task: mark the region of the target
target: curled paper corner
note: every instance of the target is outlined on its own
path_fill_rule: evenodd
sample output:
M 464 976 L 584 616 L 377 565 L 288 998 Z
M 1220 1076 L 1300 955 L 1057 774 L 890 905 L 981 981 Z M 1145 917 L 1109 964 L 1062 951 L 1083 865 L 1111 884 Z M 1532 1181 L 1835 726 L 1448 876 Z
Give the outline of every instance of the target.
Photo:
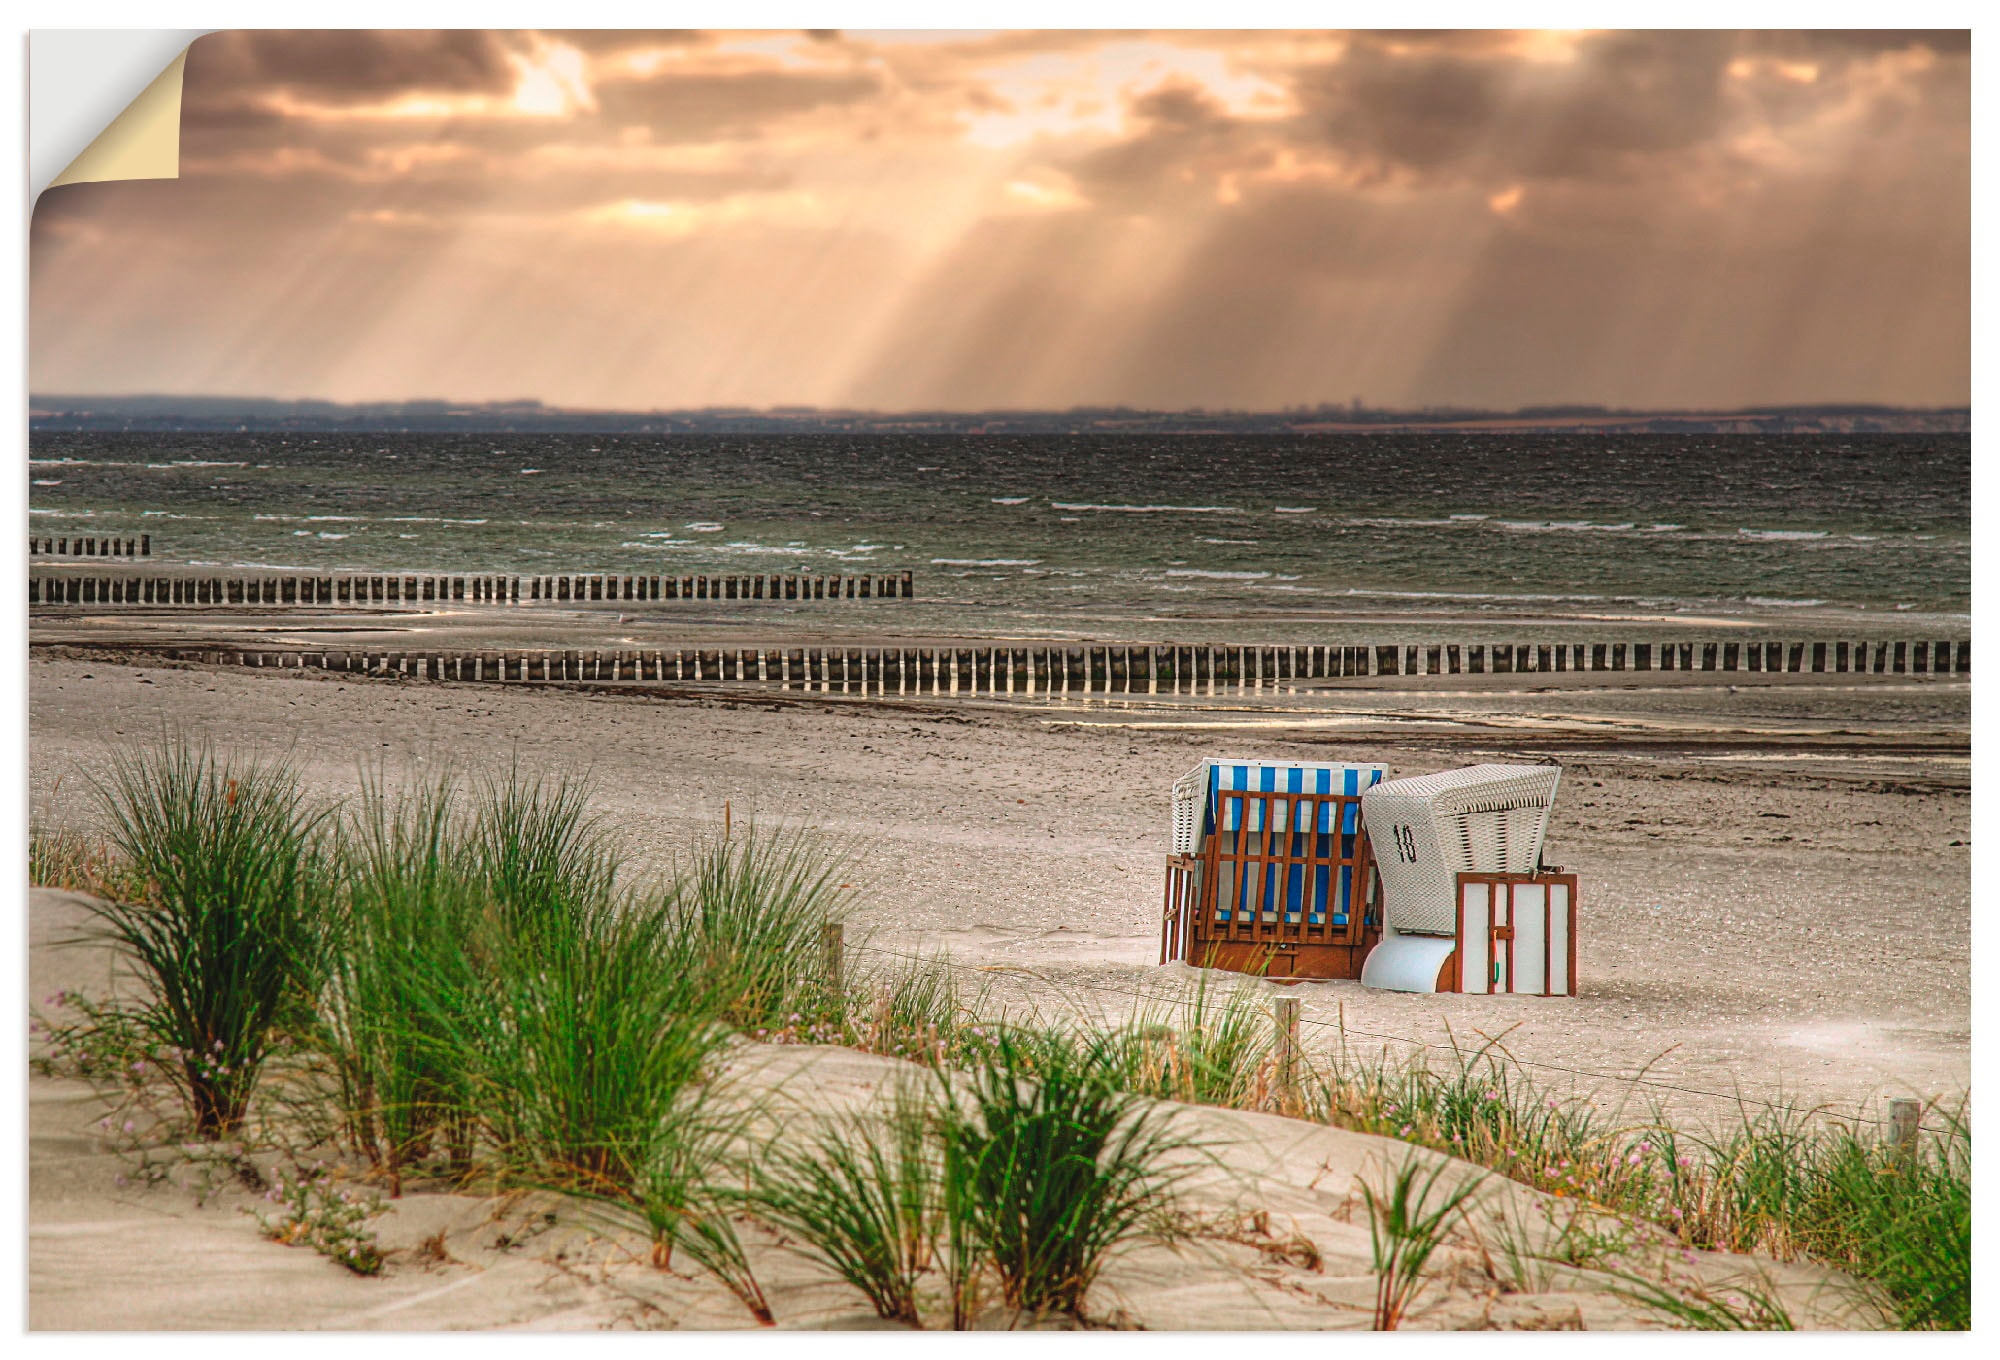
M 50 184 L 51 188 L 67 184 L 124 180 L 178 178 L 183 76 L 187 52 L 185 48 Z

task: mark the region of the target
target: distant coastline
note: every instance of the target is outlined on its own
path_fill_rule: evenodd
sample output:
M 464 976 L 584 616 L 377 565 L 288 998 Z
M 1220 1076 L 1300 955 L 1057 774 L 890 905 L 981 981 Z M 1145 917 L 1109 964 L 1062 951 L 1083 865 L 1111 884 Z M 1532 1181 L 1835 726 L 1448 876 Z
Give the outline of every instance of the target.
M 468 433 L 797 434 L 1284 434 L 1453 432 L 1593 432 L 1689 434 L 1970 433 L 1970 407 L 1910 408 L 1870 404 L 1778 405 L 1727 410 L 1633 410 L 1584 405 L 1543 406 L 1504 411 L 1465 408 L 1381 409 L 1354 404 L 1291 408 L 1279 411 L 1149 410 L 1124 407 L 1082 407 L 1059 411 L 1030 410 L 885 412 L 803 407 L 746 408 L 724 407 L 646 412 L 553 407 L 537 401 L 458 403 L 436 400 L 360 403 L 217 396 L 88 396 L 51 394 L 30 396 L 31 433 L 110 431 L 209 432 L 244 431 Z

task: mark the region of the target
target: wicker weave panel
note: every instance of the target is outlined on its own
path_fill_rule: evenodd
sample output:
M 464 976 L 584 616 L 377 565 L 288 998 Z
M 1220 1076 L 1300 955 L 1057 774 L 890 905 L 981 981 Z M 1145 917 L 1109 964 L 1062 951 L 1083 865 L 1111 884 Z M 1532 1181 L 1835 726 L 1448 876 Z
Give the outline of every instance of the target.
M 1530 873 L 1537 868 L 1560 774 L 1557 766 L 1481 765 L 1376 784 L 1363 795 L 1363 820 L 1374 846 L 1383 884 L 1387 925 L 1398 932 L 1450 935 L 1456 927 L 1456 875 L 1461 872 Z

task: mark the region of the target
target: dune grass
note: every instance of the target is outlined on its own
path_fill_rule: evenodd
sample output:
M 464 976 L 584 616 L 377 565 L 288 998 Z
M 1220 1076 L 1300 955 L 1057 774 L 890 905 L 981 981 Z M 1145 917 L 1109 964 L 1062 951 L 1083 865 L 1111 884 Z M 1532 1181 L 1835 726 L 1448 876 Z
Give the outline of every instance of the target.
M 1907 1155 L 1859 1122 L 1827 1117 L 1826 1112 L 1780 1109 L 1747 1113 L 1738 1125 L 1721 1136 L 1693 1140 L 1659 1123 L 1640 1140 L 1651 1144 L 1650 1173 L 1652 1203 L 1667 1205 L 1647 1216 L 1667 1221 L 1692 1245 L 1833 1263 L 1880 1288 L 1903 1327 L 1960 1330 L 1970 1327 L 1971 1250 L 1970 1123 L 1962 1111 L 1933 1109 L 1934 1128 Z
M 844 1020 L 845 997 L 830 997 L 819 974 L 822 929 L 843 919 L 836 880 L 843 863 L 838 853 L 814 833 L 801 829 L 774 830 L 748 825 L 728 835 L 703 837 L 667 883 L 658 905 L 673 926 L 674 947 L 701 987 L 731 1023 L 746 1029 Z
M 1421 1057 L 1399 1062 L 1339 1050 L 1315 1064 L 1315 1116 L 1338 1125 L 1418 1143 L 1468 1160 L 1580 1206 L 1654 1223 L 1689 1248 L 1767 1254 L 1782 1260 L 1809 1259 L 1844 1270 L 1867 1285 L 1871 1302 L 1905 1328 L 1964 1329 L 1970 1320 L 1970 1124 L 1963 1111 L 1932 1110 L 1935 1129 L 1924 1135 L 1914 1156 L 1903 1157 L 1867 1122 L 1824 1108 L 1740 1106 L 1737 1120 L 1713 1134 L 1678 1129 L 1657 1110 L 1625 1121 L 1600 1115 L 1590 1101 L 1541 1088 L 1496 1045 L 1487 1044 L 1438 1067 Z M 1564 1233 L 1565 1264 L 1589 1268 L 1615 1253 L 1616 1243 L 1595 1243 L 1586 1212 Z M 1773 1326 L 1779 1314 L 1747 1303 L 1742 1316 Z
M 1275 1075 L 1275 1037 L 1268 1003 L 1256 982 L 1238 982 L 1225 991 L 1214 987 L 1205 972 L 1194 991 L 1181 1001 L 1143 1005 L 1133 1017 L 1107 1030 L 1107 1040 L 1121 1087 L 1158 1099 L 1241 1108 L 1262 1108 L 1271 1097 Z
M 324 920 L 323 944 L 330 970 L 322 996 L 322 1045 L 333 1057 L 351 1140 L 388 1179 L 392 1195 L 400 1195 L 404 1176 L 443 1136 L 450 1165 L 462 1174 L 471 1165 L 469 1073 L 454 1053 L 455 1004 L 477 986 L 468 938 L 479 923 L 484 904 L 455 815 L 455 784 L 446 777 L 392 799 L 379 779 L 367 782 L 342 839 L 342 891 Z
M 620 891 L 625 856 L 614 832 L 590 811 L 582 785 L 567 780 L 529 780 L 514 771 L 476 786 L 468 798 L 449 777 L 392 799 L 371 783 L 349 834 L 342 912 L 330 933 L 339 965 L 323 1002 L 352 1126 L 394 1190 L 442 1135 L 448 1172 L 465 1177 L 477 1169 L 505 1183 L 552 1189 L 615 1207 L 645 1223 L 657 1266 L 670 1266 L 676 1247 L 707 1268 L 765 1323 L 770 1315 L 716 1189 L 743 1119 L 721 1113 L 714 1082 L 733 1032 L 722 1017 L 741 993 L 717 987 L 710 953 L 698 949 L 677 895 Z
M 976 1063 L 986 1050 L 991 1034 L 992 984 L 983 975 L 968 975 L 941 952 L 929 957 L 891 957 L 891 964 L 860 972 L 850 984 L 848 1000 L 838 1023 L 820 1022 L 779 1030 L 775 1036 L 781 1041 L 836 1042 L 870 1052 L 931 1065 L 964 1065 Z
M 882 1319 L 914 1327 L 923 1326 L 919 1292 L 925 1277 L 947 1258 L 951 1239 L 940 1155 L 935 1145 L 936 1113 L 925 1092 L 905 1089 L 881 1120 L 853 1116 L 837 1120 L 799 1147 L 768 1146 L 757 1166 L 750 1201 L 758 1215 L 781 1230 L 801 1251 L 858 1290 Z M 954 1318 L 962 1325 L 967 1309 L 954 1306 Z M 949 1286 L 947 1292 L 956 1300 L 963 1291 Z
M 1022 1315 L 1080 1314 L 1085 1297 L 1112 1251 L 1150 1226 L 1165 1231 L 1176 1183 L 1185 1173 L 1165 1166 L 1167 1155 L 1187 1144 L 1172 1128 L 1173 1112 L 1121 1087 L 1118 1048 L 1102 1036 L 1080 1033 L 1036 1034 L 1000 1030 L 986 1060 L 958 1081 L 939 1075 L 944 1174 L 949 1218 L 996 1275 L 1003 1302 Z
M 145 994 L 129 1003 L 75 1003 L 47 1033 L 81 1076 L 163 1072 L 198 1140 L 236 1133 L 278 1036 L 296 1033 L 335 1073 L 331 1094 L 353 1144 L 395 1191 L 420 1170 L 561 1190 L 629 1213 L 648 1230 L 660 1266 L 684 1251 L 768 1323 L 771 1314 L 733 1223 L 746 1208 L 788 1226 L 890 1318 L 913 1320 L 916 1278 L 935 1271 L 962 1326 L 984 1281 L 1020 1316 L 1077 1312 L 1109 1253 L 1164 1218 L 1175 1180 L 1161 1162 L 1179 1143 L 1156 1099 L 1264 1109 L 1271 1098 L 1273 1046 L 1263 984 L 1242 982 L 1090 1025 L 996 1023 L 989 993 L 942 957 L 854 975 L 842 996 L 820 974 L 821 931 L 840 918 L 840 857 L 814 835 L 753 828 L 703 839 L 662 883 L 633 885 L 617 830 L 592 813 L 586 784 L 508 773 L 468 784 L 445 779 L 389 796 L 378 778 L 340 818 L 307 800 L 287 763 L 226 759 L 201 739 L 173 738 L 122 753 L 98 791 L 110 830 L 101 844 L 71 833 L 38 835 L 32 878 L 120 887 L 95 912 L 97 930 L 139 971 Z M 1438 1064 L 1337 1051 L 1306 1061 L 1307 1117 L 1427 1146 L 1487 1167 L 1580 1208 L 1551 1249 L 1560 1266 L 1606 1270 L 1622 1248 L 1592 1226 L 1613 1214 L 1659 1224 L 1687 1247 L 1809 1258 L 1850 1271 L 1903 1327 L 1964 1328 L 1970 1320 L 1970 1123 L 1964 1111 L 1937 1110 L 1913 1154 L 1890 1149 L 1871 1125 L 1816 1110 L 1750 1108 L 1721 1133 L 1692 1133 L 1659 1116 L 1628 1118 L 1534 1083 L 1496 1042 Z M 745 1169 L 748 1116 L 719 1090 L 725 1060 L 742 1037 L 844 1044 L 921 1061 L 939 1083 L 918 1144 L 903 1120 L 884 1137 L 848 1128 Z M 1708 1325 L 1729 1302 L 1692 1296 L 1684 1325 Z M 1750 1306 L 1734 1316 L 1769 1327 L 1779 1316 Z
M 154 745 L 122 751 L 97 791 L 109 828 L 108 841 L 142 889 L 98 900 L 90 907 L 96 934 L 118 949 L 141 974 L 146 992 L 132 1016 L 169 1060 L 164 1069 L 184 1098 L 186 1113 L 198 1140 L 223 1138 L 239 1126 L 277 1026 L 290 1009 L 309 1001 L 319 984 L 318 913 L 328 885 L 321 834 L 327 811 L 308 802 L 294 768 L 279 760 L 242 761 L 222 756 L 206 741 L 169 737 Z
M 463 798 L 449 777 L 390 799 L 376 783 L 366 788 L 347 840 L 349 861 L 335 956 L 342 962 L 325 1004 L 365 1147 L 400 1190 L 400 1177 L 443 1133 L 451 1171 L 469 1171 L 476 1137 L 491 1164 L 519 1181 L 635 1206 L 654 1235 L 656 1260 L 665 1266 L 684 1225 L 702 1210 L 701 1184 L 729 1137 L 708 1110 L 707 1089 L 731 1036 L 670 900 L 617 892 L 624 857 L 611 830 L 590 814 L 581 786 L 567 781 L 527 781 L 512 771 Z
M 135 877 L 131 868 L 104 837 L 69 828 L 50 828 L 31 825 L 29 835 L 28 871 L 30 885 L 82 893 L 109 900 L 122 897 L 130 901 L 144 895 L 144 881 Z
M 748 1203 L 801 1251 L 859 1290 L 882 1319 L 922 1327 L 923 1282 L 937 1275 L 950 1326 L 963 1330 L 979 1321 L 985 1300 L 997 1297 L 1012 1321 L 1082 1316 L 1090 1288 L 1113 1253 L 1141 1234 L 1174 1234 L 1174 1188 L 1186 1171 L 1167 1159 L 1186 1144 L 1173 1130 L 1171 1111 L 1118 1085 L 1119 1049 L 1102 1035 L 996 1029 L 980 1063 L 964 1071 L 935 1066 L 931 1088 L 903 1087 L 885 1114 L 831 1120 L 798 1146 L 767 1146 Z
M 1455 1184 L 1441 1183 L 1454 1173 L 1450 1162 L 1439 1159 L 1426 1168 L 1415 1154 L 1408 1156 L 1379 1190 L 1363 1179 L 1360 1189 L 1369 1214 L 1372 1261 L 1378 1278 L 1373 1321 L 1375 1330 L 1397 1330 L 1427 1282 L 1423 1271 L 1479 1187 L 1479 1178 L 1468 1177 Z

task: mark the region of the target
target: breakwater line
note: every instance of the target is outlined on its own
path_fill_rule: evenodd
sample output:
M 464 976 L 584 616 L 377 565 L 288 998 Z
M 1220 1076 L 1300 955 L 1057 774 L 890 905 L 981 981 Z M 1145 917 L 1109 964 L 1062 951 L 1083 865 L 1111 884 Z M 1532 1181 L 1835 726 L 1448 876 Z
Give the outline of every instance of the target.
M 224 573 L 180 570 L 167 575 L 126 571 L 110 574 L 56 570 L 29 572 L 30 607 L 78 605 L 173 606 L 418 605 L 445 602 L 508 604 L 551 602 L 702 600 L 710 601 L 914 599 L 913 572 L 884 575 L 696 575 L 684 576 L 571 573 L 527 576 L 494 574 L 240 571 Z
M 133 537 L 79 537 L 36 535 L 29 538 L 29 557 L 88 558 L 149 558 L 152 554 L 150 533 Z
M 479 649 L 441 650 L 145 647 L 145 654 L 198 663 L 442 681 L 508 683 L 673 682 L 757 686 L 871 697 L 958 696 L 1044 698 L 1103 695 L 1220 695 L 1249 693 L 1316 679 L 1464 674 L 1585 674 L 1607 672 L 1684 672 L 1717 679 L 1753 672 L 1835 674 L 1970 674 L 1970 641 L 1960 640 L 1632 643 L 1450 643 L 1376 646 L 1127 644 L 902 646 L 805 646 L 726 648 Z

